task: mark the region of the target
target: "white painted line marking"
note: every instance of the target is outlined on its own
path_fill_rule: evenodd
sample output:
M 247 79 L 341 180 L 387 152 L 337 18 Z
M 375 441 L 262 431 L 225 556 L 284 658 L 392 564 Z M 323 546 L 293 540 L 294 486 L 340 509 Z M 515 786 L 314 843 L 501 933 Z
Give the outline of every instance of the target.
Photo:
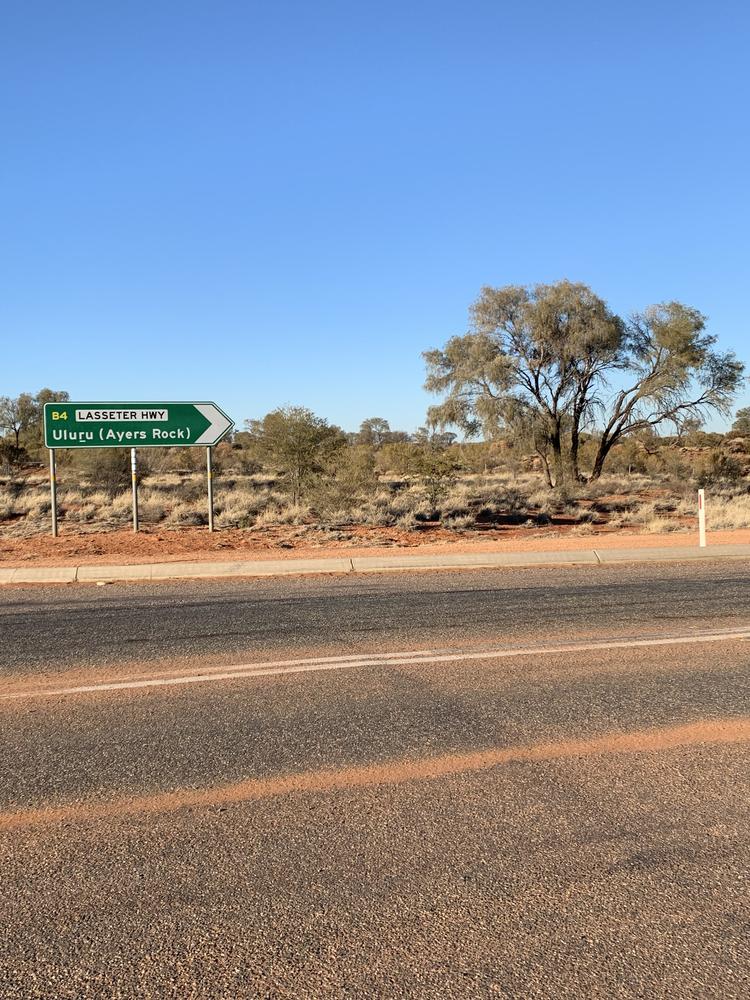
M 198 673 L 104 682 L 51 689 L 32 689 L 0 696 L 0 700 L 13 700 L 36 697 L 47 697 L 194 684 L 243 678 L 314 672 L 372 666 L 399 666 L 429 663 L 449 663 L 534 656 L 562 655 L 568 653 L 618 649 L 655 647 L 684 644 L 750 640 L 750 628 L 634 639 L 628 638 L 579 643 L 528 647 L 511 647 L 477 650 L 417 650 L 392 653 L 377 653 L 243 664 L 210 669 Z

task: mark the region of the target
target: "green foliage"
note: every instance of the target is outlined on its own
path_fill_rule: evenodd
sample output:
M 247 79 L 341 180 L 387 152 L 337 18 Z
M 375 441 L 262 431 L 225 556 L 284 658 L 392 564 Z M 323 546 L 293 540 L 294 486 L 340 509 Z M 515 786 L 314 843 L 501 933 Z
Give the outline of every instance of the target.
M 382 473 L 393 473 L 400 476 L 407 476 L 411 474 L 416 474 L 420 451 L 419 447 L 410 442 L 402 441 L 384 445 L 377 453 L 376 462 L 378 471 Z
M 350 510 L 366 500 L 376 492 L 378 487 L 378 479 L 375 467 L 374 451 L 372 447 L 360 445 L 350 445 L 335 451 L 311 487 L 309 493 L 310 502 L 319 514 L 328 514 Z
M 484 288 L 471 310 L 472 332 L 450 339 L 444 349 L 425 352 L 428 372 L 426 387 L 429 391 L 447 394 L 443 403 L 430 409 L 429 420 L 438 425 L 455 424 L 471 435 L 481 431 L 490 438 L 504 432 L 525 438 L 538 453 L 551 483 L 561 484 L 570 465 L 574 477 L 578 478 L 578 449 L 581 431 L 601 402 L 598 394 L 608 370 L 623 363 L 624 325 L 588 287 L 563 280 L 551 286 Z
M 744 435 L 750 436 L 750 407 L 746 407 L 738 410 L 735 416 L 734 422 L 732 426 L 732 431 Z
M 383 446 L 388 440 L 391 433 L 389 422 L 383 418 L 379 417 L 366 418 L 361 424 L 356 439 L 357 443 L 377 449 Z
M 131 485 L 130 453 L 129 449 L 111 448 L 83 449 L 75 455 L 75 465 L 81 469 L 90 486 L 107 493 L 111 499 Z M 140 475 L 143 476 L 145 470 L 141 469 Z
M 8 472 L 15 467 L 22 465 L 27 459 L 27 454 L 24 448 L 20 448 L 16 446 L 12 438 L 0 439 L 0 468 Z
M 707 461 L 697 476 L 697 485 L 702 488 L 714 486 L 735 486 L 744 479 L 744 471 L 743 466 L 736 458 L 721 451 L 711 451 Z
M 429 420 L 436 425 L 458 425 L 469 435 L 482 431 L 489 439 L 505 432 L 528 443 L 538 454 L 550 484 L 559 486 L 568 478 L 580 481 L 580 446 L 585 428 L 601 427 L 590 478 L 598 478 L 613 447 L 626 436 L 670 423 L 678 427 L 703 419 L 712 412 L 726 414 L 742 380 L 743 367 L 733 354 L 715 350 L 716 337 L 705 333 L 705 318 L 696 309 L 674 302 L 653 306 L 625 322 L 586 286 L 563 281 L 554 285 L 485 287 L 471 310 L 472 328 L 468 334 L 450 339 L 442 350 L 425 351 L 428 390 L 445 396 L 440 404 L 430 409 Z M 625 387 L 613 392 L 612 378 L 625 374 Z
M 247 421 L 246 426 L 251 448 L 263 460 L 278 470 L 282 477 L 282 482 L 296 504 L 307 493 L 335 454 L 346 445 L 346 436 L 342 430 L 302 407 L 285 407 L 270 412 L 261 420 Z
M 440 503 L 447 495 L 456 478 L 458 467 L 456 460 L 448 450 L 428 446 L 421 449 L 416 458 L 414 467 L 420 478 L 425 494 L 428 505 L 433 509 L 438 507 Z
M 15 449 L 16 461 L 22 461 L 29 453 L 39 458 L 44 451 L 43 442 L 43 407 L 45 403 L 67 401 L 69 397 L 68 393 L 44 388 L 35 395 L 23 393 L 16 397 L 0 397 L 0 430 L 11 437 Z

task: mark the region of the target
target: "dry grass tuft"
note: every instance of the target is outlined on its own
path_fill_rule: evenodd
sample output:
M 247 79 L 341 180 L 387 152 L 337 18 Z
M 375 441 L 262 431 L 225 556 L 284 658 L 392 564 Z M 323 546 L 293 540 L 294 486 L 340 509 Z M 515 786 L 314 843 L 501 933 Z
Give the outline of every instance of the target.
M 750 527 L 750 493 L 738 496 L 728 497 L 714 497 L 708 496 L 706 502 L 706 521 L 708 530 L 729 530 L 746 528 Z

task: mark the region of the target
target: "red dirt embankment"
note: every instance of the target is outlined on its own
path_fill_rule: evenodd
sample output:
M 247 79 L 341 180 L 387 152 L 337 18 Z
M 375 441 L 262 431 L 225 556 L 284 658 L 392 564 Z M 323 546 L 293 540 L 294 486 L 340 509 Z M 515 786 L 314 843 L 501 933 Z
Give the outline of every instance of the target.
M 206 528 L 147 529 L 137 534 L 127 530 L 82 534 L 40 535 L 24 538 L 0 539 L 0 567 L 44 566 L 111 563 L 122 564 L 195 560 L 227 561 L 348 556 L 382 556 L 409 549 L 424 554 L 441 553 L 488 552 L 578 551 L 588 549 L 653 547 L 697 545 L 697 531 L 662 534 L 640 534 L 619 530 L 595 530 L 585 535 L 576 535 L 558 525 L 549 528 L 499 527 L 463 534 L 435 525 L 427 525 L 418 530 L 378 527 L 347 527 L 344 533 L 302 530 L 295 526 L 268 527 L 262 530 L 224 529 L 211 535 Z M 750 529 L 710 532 L 709 544 L 750 544 Z

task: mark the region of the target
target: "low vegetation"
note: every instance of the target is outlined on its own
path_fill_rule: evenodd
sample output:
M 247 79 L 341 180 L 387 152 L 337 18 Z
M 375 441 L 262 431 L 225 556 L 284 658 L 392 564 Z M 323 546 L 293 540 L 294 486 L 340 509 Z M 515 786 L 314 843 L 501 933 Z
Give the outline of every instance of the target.
M 709 417 L 727 417 L 744 382 L 743 365 L 731 352 L 721 352 L 700 311 L 676 302 L 661 303 L 628 318 L 619 317 L 585 285 L 564 281 L 552 285 L 485 287 L 470 311 L 470 331 L 425 354 L 428 388 L 442 399 L 428 411 L 428 424 L 413 434 L 393 430 L 382 416 L 368 419 L 352 434 L 301 407 L 280 408 L 252 421 L 215 449 L 217 528 L 259 533 L 288 529 L 286 534 L 342 540 L 372 528 L 404 533 L 447 531 L 459 537 L 525 529 L 586 535 L 604 531 L 668 532 L 694 530 L 697 488 L 709 490 L 708 525 L 714 529 L 750 528 L 750 408 L 739 409 L 729 434 L 707 433 L 701 429 Z M 7 535 L 29 535 L 47 530 L 50 510 L 42 433 L 43 405 L 68 400 L 66 392 L 43 390 L 0 399 L 0 530 Z M 128 449 L 58 451 L 59 510 L 61 529 L 86 532 L 128 523 L 131 509 Z M 167 529 L 207 524 L 203 449 L 140 450 L 140 511 L 143 524 Z
M 385 436 L 375 443 L 367 443 L 368 433 L 346 435 L 316 418 L 311 430 L 323 433 L 325 445 L 314 462 L 300 465 L 286 450 L 278 462 L 266 443 L 259 447 L 257 426 L 237 434 L 234 442 L 217 446 L 214 457 L 216 527 L 258 534 L 285 526 L 289 536 L 321 542 L 346 540 L 363 529 L 385 528 L 427 534 L 441 528 L 461 537 L 490 537 L 526 529 L 582 535 L 613 531 L 654 532 L 695 531 L 697 488 L 708 489 L 708 529 L 750 528 L 750 436 L 709 434 L 696 430 L 682 440 L 647 435 L 633 438 L 612 451 L 610 471 L 594 482 L 576 482 L 550 491 L 538 458 L 504 439 L 486 443 L 458 443 L 449 435 Z M 131 517 L 129 473 L 125 451 L 60 452 L 58 464 L 58 496 L 61 530 L 84 533 L 127 526 Z M 139 500 L 142 525 L 166 530 L 208 524 L 202 450 L 142 450 Z M 50 505 L 46 467 L 29 460 L 0 474 L 0 533 L 20 537 L 49 531 Z M 593 438 L 582 443 L 584 457 L 597 446 Z M 296 411 L 294 421 L 298 424 L 305 411 Z M 305 447 L 315 452 L 315 444 L 307 440 Z

